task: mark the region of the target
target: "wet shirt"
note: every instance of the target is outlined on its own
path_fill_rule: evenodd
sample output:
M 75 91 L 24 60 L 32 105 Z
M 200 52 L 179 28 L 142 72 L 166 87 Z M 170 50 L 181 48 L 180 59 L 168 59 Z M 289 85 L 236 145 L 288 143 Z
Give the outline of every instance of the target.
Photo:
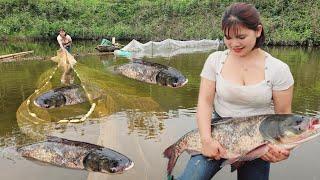
M 272 99 L 272 90 L 277 91 L 286 90 L 294 84 L 294 81 L 288 65 L 266 53 L 265 66 L 265 79 L 257 84 L 243 86 L 235 84 L 223 78 L 221 71 L 227 57 L 229 50 L 218 51 L 211 54 L 206 61 L 200 76 L 216 83 L 216 91 L 214 101 L 214 107 L 216 112 L 223 117 L 238 117 L 255 115 L 266 114 L 274 114 L 274 111 Z
M 71 37 L 68 35 L 67 34 L 65 38 L 62 38 L 59 34 L 57 37 L 57 41 L 59 42 L 60 45 L 60 43 L 64 46 L 70 42 L 72 41 Z

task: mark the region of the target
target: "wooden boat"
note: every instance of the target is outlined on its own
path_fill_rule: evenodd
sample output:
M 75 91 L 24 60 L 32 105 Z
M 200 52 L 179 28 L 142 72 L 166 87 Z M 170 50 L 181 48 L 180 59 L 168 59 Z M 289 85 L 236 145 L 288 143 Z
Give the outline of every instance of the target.
M 109 46 L 97 45 L 95 49 L 96 49 L 100 52 L 112 52 L 116 50 L 119 50 L 121 48 L 113 45 Z
M 18 57 L 24 56 L 28 54 L 30 54 L 34 52 L 35 51 L 24 51 L 26 52 L 21 52 L 17 53 L 4 55 L 0 55 L 0 60 L 3 61 L 1 60 L 13 59 L 20 58 Z

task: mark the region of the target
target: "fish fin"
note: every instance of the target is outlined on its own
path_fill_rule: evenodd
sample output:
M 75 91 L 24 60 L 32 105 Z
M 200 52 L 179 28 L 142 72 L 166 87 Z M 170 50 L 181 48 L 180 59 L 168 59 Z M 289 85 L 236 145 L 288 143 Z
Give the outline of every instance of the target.
M 263 144 L 250 151 L 245 155 L 240 157 L 239 160 L 240 161 L 249 161 L 259 158 L 263 155 L 267 153 L 269 149 L 268 145 L 267 144 L 266 142 L 265 144 Z
M 226 165 L 231 164 L 231 172 L 232 172 L 244 165 L 246 161 L 250 161 L 256 159 L 260 157 L 266 153 L 268 152 L 269 148 L 267 145 L 267 143 L 266 143 L 257 147 L 250 151 L 246 154 L 243 156 L 242 156 L 235 158 L 229 159 L 225 161 L 221 164 L 221 168 L 222 167 Z
M 245 164 L 245 161 L 237 161 L 232 164 L 231 165 L 231 172 L 233 172 Z
M 176 150 L 176 144 L 174 144 L 170 146 L 163 152 L 164 157 L 168 158 L 169 159 L 167 167 L 167 174 L 170 175 L 171 175 L 173 169 L 180 154 L 177 154 L 175 148 Z
M 52 142 L 60 142 L 61 140 L 61 138 L 54 136 L 48 135 L 47 136 L 46 135 L 47 141 Z
M 233 118 L 231 117 L 214 117 L 216 118 L 212 118 L 211 121 L 211 126 L 219 124 L 227 123 L 233 120 Z
M 301 144 L 290 143 L 292 144 L 287 144 L 277 145 L 280 147 L 287 149 L 293 149 L 299 146 Z

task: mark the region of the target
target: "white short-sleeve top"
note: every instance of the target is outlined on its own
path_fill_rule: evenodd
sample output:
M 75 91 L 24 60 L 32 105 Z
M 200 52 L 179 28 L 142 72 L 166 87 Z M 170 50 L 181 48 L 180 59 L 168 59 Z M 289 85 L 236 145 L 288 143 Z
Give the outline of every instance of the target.
M 67 35 L 66 35 L 65 39 L 63 38 L 59 35 L 58 34 L 57 39 L 58 43 L 60 44 L 60 42 L 63 46 L 64 45 L 72 41 L 72 40 L 71 36 Z
M 285 63 L 265 52 L 266 56 L 265 63 L 265 79 L 257 84 L 244 86 L 235 84 L 225 79 L 221 76 L 221 71 L 228 54 L 229 50 L 217 51 L 213 53 L 207 58 L 200 76 L 216 83 L 216 91 L 214 101 L 214 107 L 216 112 L 223 117 L 237 117 L 267 114 L 274 114 L 274 111 L 272 99 L 272 91 L 286 90 L 294 84 L 294 80 L 288 65 Z

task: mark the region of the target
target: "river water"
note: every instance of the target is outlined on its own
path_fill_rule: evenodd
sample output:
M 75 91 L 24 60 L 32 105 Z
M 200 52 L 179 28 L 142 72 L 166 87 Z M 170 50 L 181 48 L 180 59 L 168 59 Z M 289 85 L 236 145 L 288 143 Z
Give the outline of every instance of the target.
M 86 69 L 85 79 L 102 84 L 103 89 L 111 95 L 106 107 L 99 109 L 99 113 L 94 114 L 83 123 L 62 125 L 55 123 L 60 119 L 85 114 L 90 108 L 90 104 L 84 104 L 53 111 L 47 113 L 39 112 L 47 122 L 54 124 L 54 128 L 39 131 L 39 133 L 55 135 L 61 137 L 98 144 L 111 148 L 126 155 L 135 162 L 135 167 L 122 174 L 114 175 L 67 169 L 33 162 L 8 154 L 0 154 L 0 179 L 9 179 L 13 180 L 24 179 L 36 180 L 45 179 L 87 179 L 92 180 L 109 179 L 113 180 L 132 179 L 166 179 L 166 166 L 167 160 L 162 155 L 163 150 L 191 129 L 196 128 L 195 117 L 197 97 L 200 79 L 199 74 L 206 59 L 211 52 L 203 52 L 179 55 L 168 58 L 144 58 L 147 60 L 174 67 L 182 72 L 189 80 L 188 84 L 182 88 L 174 89 L 146 84 L 121 77 L 116 80 L 109 78 L 111 69 L 118 64 L 128 61 L 124 58 L 116 58 L 112 55 L 87 55 L 94 52 L 94 46 L 99 42 L 75 42 L 73 49 L 76 58 Z M 34 141 L 33 131 L 37 131 L 32 122 L 28 122 L 28 118 L 23 118 L 21 107 L 27 98 L 34 93 L 48 73 L 57 65 L 48 59 L 56 54 L 57 44 L 50 42 L 22 42 L 20 43 L 7 43 L 0 47 L 0 55 L 29 50 L 35 50 L 33 55 L 44 58 L 33 60 L 0 63 L 0 142 L 1 149 L 17 146 Z M 320 49 L 314 48 L 284 47 L 267 47 L 266 49 L 269 53 L 285 62 L 289 65 L 295 80 L 293 106 L 293 112 L 299 114 L 318 115 L 320 108 L 320 58 Z M 272 165 L 270 179 L 311 180 L 320 179 L 319 164 L 317 159 L 320 148 L 319 137 L 294 150 L 288 160 Z M 215 180 L 236 179 L 236 173 L 230 173 L 229 167 L 225 167 L 216 175 Z M 181 173 L 190 155 L 184 153 L 177 162 L 173 174 L 177 175 Z M 58 73 L 51 79 L 53 86 L 58 86 L 60 77 Z M 74 82 L 81 82 L 81 78 L 77 80 Z

